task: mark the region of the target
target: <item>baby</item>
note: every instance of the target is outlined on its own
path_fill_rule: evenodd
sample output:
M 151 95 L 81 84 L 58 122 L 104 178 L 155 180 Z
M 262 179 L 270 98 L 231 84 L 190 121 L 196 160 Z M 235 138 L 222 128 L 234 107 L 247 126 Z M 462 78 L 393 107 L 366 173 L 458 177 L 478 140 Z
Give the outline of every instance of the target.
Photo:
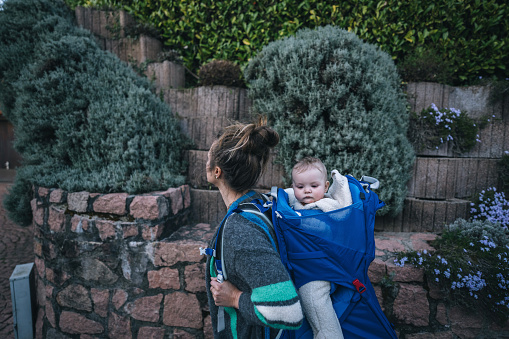
M 352 199 L 347 178 L 339 174 L 337 170 L 332 170 L 333 183 L 328 193 L 330 183 L 327 179 L 327 172 L 325 166 L 318 158 L 306 157 L 298 162 L 292 169 L 292 188 L 284 190 L 289 194 L 289 203 L 295 210 L 302 209 L 319 209 L 326 212 L 342 208 L 352 204 Z M 310 325 L 315 339 L 344 338 L 341 328 L 330 298 L 330 281 L 311 281 L 299 289 L 303 310 Z

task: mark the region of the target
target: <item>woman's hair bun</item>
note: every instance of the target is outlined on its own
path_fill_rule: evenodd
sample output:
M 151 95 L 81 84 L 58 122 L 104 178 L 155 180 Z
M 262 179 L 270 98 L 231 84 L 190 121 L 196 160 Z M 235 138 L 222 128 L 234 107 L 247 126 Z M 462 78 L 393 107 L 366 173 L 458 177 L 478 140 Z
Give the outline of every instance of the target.
M 280 141 L 279 134 L 274 130 L 268 126 L 266 125 L 262 125 L 257 127 L 253 130 L 252 134 L 257 142 L 261 146 L 262 144 L 268 148 L 272 148 L 276 146 L 279 142 Z

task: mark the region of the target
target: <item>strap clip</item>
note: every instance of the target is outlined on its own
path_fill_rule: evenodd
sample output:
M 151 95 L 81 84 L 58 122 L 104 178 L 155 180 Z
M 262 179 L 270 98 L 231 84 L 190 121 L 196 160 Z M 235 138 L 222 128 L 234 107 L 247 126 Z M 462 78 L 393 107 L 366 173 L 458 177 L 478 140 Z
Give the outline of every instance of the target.
M 361 283 L 358 279 L 355 279 L 352 283 L 360 294 L 364 293 L 366 290 L 366 289 L 365 285 Z
M 216 252 L 215 249 L 207 248 L 199 247 L 200 255 L 210 255 L 214 257 L 216 256 Z

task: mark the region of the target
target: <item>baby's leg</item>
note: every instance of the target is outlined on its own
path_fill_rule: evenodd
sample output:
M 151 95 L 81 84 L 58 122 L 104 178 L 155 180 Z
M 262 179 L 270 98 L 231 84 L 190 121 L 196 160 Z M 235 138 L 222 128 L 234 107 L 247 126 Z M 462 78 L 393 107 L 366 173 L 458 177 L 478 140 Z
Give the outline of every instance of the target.
M 304 313 L 313 330 L 314 339 L 329 339 L 333 338 L 344 339 L 340 324 L 332 305 L 332 302 L 330 298 L 330 282 L 324 281 L 312 281 L 300 287 L 299 292 Z

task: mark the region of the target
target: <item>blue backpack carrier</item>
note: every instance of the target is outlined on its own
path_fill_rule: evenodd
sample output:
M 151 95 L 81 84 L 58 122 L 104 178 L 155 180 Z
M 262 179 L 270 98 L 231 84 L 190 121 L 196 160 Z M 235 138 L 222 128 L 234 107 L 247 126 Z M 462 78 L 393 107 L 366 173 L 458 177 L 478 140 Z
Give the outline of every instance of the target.
M 374 225 L 376 211 L 385 205 L 370 188 L 371 183 L 379 183 L 368 176 L 364 182 L 347 175 L 353 202 L 350 206 L 330 212 L 324 212 L 317 210 L 294 210 L 289 206 L 287 193 L 282 189 L 273 189 L 272 217 L 281 258 L 297 288 L 311 281 L 322 280 L 331 281 L 331 298 L 345 338 L 397 338 L 395 331 L 381 309 L 375 293 L 367 274 L 369 266 L 375 257 Z M 286 338 L 313 338 L 311 327 L 306 321 L 298 331 L 288 331 L 284 334 Z
M 282 189 L 275 187 L 271 189 L 272 202 L 266 200 L 240 204 L 238 212 L 248 212 L 257 216 L 269 227 L 274 228 L 277 246 L 281 259 L 297 289 L 311 281 L 322 280 L 331 282 L 331 299 L 345 338 L 349 339 L 384 338 L 398 339 L 392 325 L 382 311 L 367 274 L 369 266 L 375 257 L 374 225 L 376 211 L 385 205 L 371 189 L 371 185 L 378 185 L 378 180 L 366 176 L 359 181 L 347 174 L 353 204 L 344 208 L 328 212 L 317 210 L 295 210 L 290 206 L 287 193 Z M 309 323 L 305 320 L 301 328 L 295 331 L 284 330 L 277 338 L 296 339 L 313 339 L 313 334 Z

